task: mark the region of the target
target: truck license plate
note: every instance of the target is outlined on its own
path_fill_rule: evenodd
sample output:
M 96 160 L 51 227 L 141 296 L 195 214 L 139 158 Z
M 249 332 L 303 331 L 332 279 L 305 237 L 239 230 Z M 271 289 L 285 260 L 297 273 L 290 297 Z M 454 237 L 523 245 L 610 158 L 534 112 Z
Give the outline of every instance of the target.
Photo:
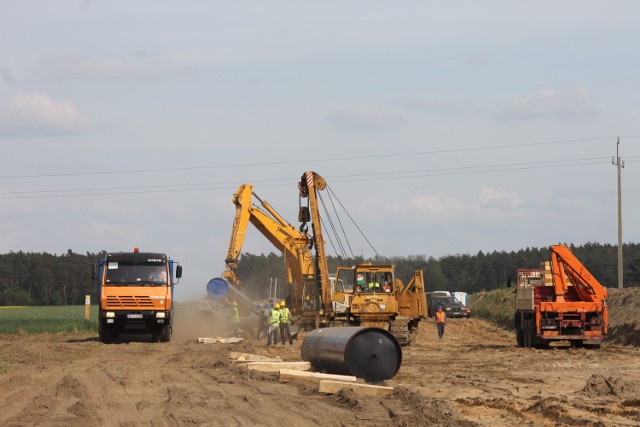
M 132 319 L 142 319 L 143 317 L 143 315 L 141 314 L 129 314 L 128 313 L 127 318 Z

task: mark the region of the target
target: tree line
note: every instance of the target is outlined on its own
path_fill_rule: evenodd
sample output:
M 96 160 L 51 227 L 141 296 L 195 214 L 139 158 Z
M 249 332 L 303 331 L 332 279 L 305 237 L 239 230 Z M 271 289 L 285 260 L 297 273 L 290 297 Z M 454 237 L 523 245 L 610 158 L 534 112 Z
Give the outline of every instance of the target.
M 91 278 L 91 271 L 97 259 L 105 256 L 106 252 L 78 254 L 69 249 L 66 254 L 12 252 L 0 255 L 0 305 L 71 305 L 84 304 L 85 295 L 91 295 L 96 302 L 100 290 Z M 363 258 L 345 259 L 329 256 L 328 261 L 330 271 L 335 271 L 337 266 L 348 266 L 370 261 L 375 264 L 393 264 L 396 268 L 396 277 L 406 282 L 411 279 L 415 270 L 423 270 L 427 291 L 439 290 L 460 291 L 471 293 L 505 287 L 508 277 L 515 281 L 517 268 L 539 268 L 540 263 L 550 259 L 549 248 L 527 248 L 509 252 L 503 251 L 484 252 L 480 251 L 476 254 L 450 255 L 438 258 L 415 255 L 404 257 L 392 257 L 373 260 Z M 278 286 L 282 288 L 287 281 L 283 255 L 273 253 L 256 255 L 249 253 L 242 253 L 236 273 L 248 295 L 254 298 L 262 298 L 268 295 L 269 285 L 277 280 Z M 580 246 L 568 245 L 575 255 L 604 286 L 611 288 L 617 287 L 617 245 L 588 243 Z M 640 286 L 640 243 L 624 244 L 624 287 Z
M 46 253 L 27 253 L 20 251 L 0 255 L 0 305 L 28 305 L 39 306 L 84 304 L 85 295 L 92 295 L 92 301 L 96 301 L 99 293 L 95 282 L 91 279 L 92 269 L 97 259 L 105 256 L 106 252 L 96 253 L 78 254 L 69 249 L 65 254 L 59 255 Z
M 328 256 L 329 271 L 334 271 L 338 265 L 349 266 L 364 262 L 371 262 L 375 264 L 391 264 L 395 266 L 396 277 L 407 283 L 413 276 L 415 270 L 423 270 L 427 291 L 444 290 L 472 293 L 506 287 L 507 280 L 511 279 L 515 283 L 517 270 L 521 268 L 539 268 L 541 262 L 550 260 L 549 248 L 527 248 L 509 252 L 503 251 L 484 252 L 480 251 L 476 254 L 450 255 L 438 258 L 417 255 L 376 259 L 342 259 Z M 279 284 L 287 283 L 283 257 L 274 253 L 257 255 L 243 252 L 236 273 L 248 295 L 252 297 L 263 297 L 267 295 L 270 283 L 275 278 Z M 566 244 L 580 261 L 600 283 L 609 288 L 617 288 L 617 245 L 593 243 L 578 246 Z M 624 260 L 624 287 L 640 286 L 640 243 L 623 244 Z

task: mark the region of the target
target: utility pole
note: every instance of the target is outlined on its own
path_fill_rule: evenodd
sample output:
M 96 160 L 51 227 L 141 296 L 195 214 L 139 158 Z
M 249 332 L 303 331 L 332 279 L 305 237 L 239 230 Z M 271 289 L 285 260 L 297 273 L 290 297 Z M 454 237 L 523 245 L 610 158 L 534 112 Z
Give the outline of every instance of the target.
M 617 187 L 618 195 L 617 199 L 618 203 L 618 288 L 623 289 L 623 252 L 622 245 L 623 247 L 622 234 L 622 208 L 621 173 L 621 169 L 624 168 L 624 162 L 621 161 L 619 154 L 619 146 L 620 142 L 619 137 L 617 138 L 616 158 L 612 160 L 613 165 L 617 166 Z

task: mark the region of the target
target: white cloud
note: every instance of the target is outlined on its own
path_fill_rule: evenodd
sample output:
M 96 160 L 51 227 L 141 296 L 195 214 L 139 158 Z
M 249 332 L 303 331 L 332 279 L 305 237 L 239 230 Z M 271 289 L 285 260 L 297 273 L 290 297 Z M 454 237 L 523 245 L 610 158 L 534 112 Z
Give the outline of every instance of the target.
M 513 98 L 509 107 L 497 115 L 501 118 L 506 119 L 556 118 L 554 119 L 570 119 L 592 117 L 596 115 L 597 111 L 593 105 L 587 90 L 581 87 L 563 94 L 559 94 L 553 89 L 542 90 L 530 95 Z
M 405 122 L 404 118 L 394 111 L 371 106 L 364 106 L 355 108 L 338 110 L 327 116 L 327 120 L 339 130 L 346 131 L 385 131 L 394 130 L 402 126 Z
M 496 219 L 512 217 L 519 217 L 522 213 L 520 208 L 523 203 L 521 199 L 516 195 L 505 191 L 500 191 L 489 187 L 485 187 L 480 190 L 479 194 L 471 197 L 467 200 L 462 200 L 455 198 L 444 198 L 434 195 L 420 195 L 414 196 L 409 200 L 409 204 L 418 214 L 426 212 L 434 216 L 438 219 L 453 220 L 459 220 L 460 218 L 469 217 L 485 221 L 491 221 Z
M 505 191 L 501 191 L 491 188 L 486 187 L 481 190 L 478 200 L 481 206 L 492 207 L 503 207 L 508 209 L 512 208 L 516 208 L 522 204 L 522 202 L 518 196 Z
M 9 98 L 4 104 L 0 105 L 0 135 L 19 136 L 46 136 L 67 135 L 81 132 L 87 129 L 90 124 L 89 118 L 79 112 L 74 103 L 66 101 L 55 102 L 47 95 L 22 93 Z
M 154 59 L 149 52 L 135 54 L 138 59 L 131 61 L 120 58 L 107 58 L 99 59 L 77 54 L 50 54 L 43 57 L 36 65 L 37 74 L 58 79 L 107 79 L 130 78 L 158 78 L 176 75 L 181 72 L 189 70 L 189 67 L 179 66 L 168 61 Z
M 412 197 L 409 201 L 409 205 L 418 211 L 429 212 L 438 214 L 459 216 L 466 212 L 465 203 L 455 198 L 449 199 L 443 199 L 437 196 L 431 195 L 424 196 L 422 195 L 418 195 Z

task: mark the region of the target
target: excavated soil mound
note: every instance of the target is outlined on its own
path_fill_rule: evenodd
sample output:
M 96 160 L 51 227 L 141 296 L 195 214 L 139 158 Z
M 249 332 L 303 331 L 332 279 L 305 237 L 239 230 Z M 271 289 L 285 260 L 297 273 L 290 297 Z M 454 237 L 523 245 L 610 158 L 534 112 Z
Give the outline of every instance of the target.
M 590 397 L 599 397 L 610 396 L 612 395 L 616 397 L 623 398 L 631 392 L 632 386 L 626 383 L 619 378 L 597 374 L 592 374 L 587 380 L 585 386 L 582 391 L 583 394 Z
M 609 333 L 606 341 L 626 345 L 640 346 L 640 287 L 617 289 L 608 289 L 609 296 L 607 301 L 609 316 Z

